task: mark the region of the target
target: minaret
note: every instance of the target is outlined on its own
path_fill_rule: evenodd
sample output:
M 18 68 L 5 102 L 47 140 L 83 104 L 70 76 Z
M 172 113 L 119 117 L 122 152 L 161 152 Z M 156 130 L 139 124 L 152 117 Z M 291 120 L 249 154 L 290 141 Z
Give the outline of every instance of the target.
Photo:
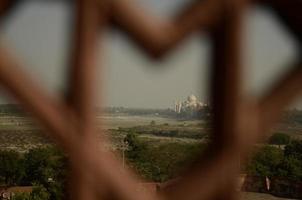
M 181 112 L 182 104 L 179 100 L 178 105 L 178 113 L 180 113 Z

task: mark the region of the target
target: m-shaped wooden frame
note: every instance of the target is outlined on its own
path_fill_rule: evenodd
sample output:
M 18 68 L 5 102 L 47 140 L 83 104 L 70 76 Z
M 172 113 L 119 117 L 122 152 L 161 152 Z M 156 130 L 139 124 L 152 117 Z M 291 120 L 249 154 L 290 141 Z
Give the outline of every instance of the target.
M 0 50 L 0 82 L 3 87 L 22 104 L 25 109 L 32 113 L 46 129 L 46 133 L 54 139 L 68 154 L 71 164 L 72 172 L 70 184 L 70 197 L 74 200 L 119 199 L 132 200 L 167 199 L 175 200 L 224 199 L 237 199 L 239 194 L 235 192 L 238 157 L 245 158 L 251 151 L 253 144 L 266 138 L 272 125 L 279 119 L 283 109 L 287 106 L 302 93 L 302 74 L 301 57 L 289 64 L 289 70 L 269 91 L 260 98 L 252 98 L 242 90 L 241 54 L 242 50 L 242 25 L 246 9 L 252 4 L 258 4 L 266 6 L 274 12 L 296 40 L 299 47 L 301 47 L 302 33 L 302 0 L 261 0 L 257 1 L 239 0 L 196 0 L 170 21 L 159 20 L 145 12 L 131 0 L 75 0 L 75 9 L 76 15 L 74 33 L 71 50 L 69 88 L 66 96 L 52 96 L 21 68 L 13 55 L 1 45 Z M 154 59 L 160 59 L 168 52 L 176 47 L 186 37 L 194 32 L 207 32 L 212 40 L 211 93 L 211 100 L 213 104 L 213 141 L 205 155 L 198 158 L 197 162 L 168 190 L 164 190 L 158 194 L 138 190 L 137 184 L 140 180 L 131 171 L 121 169 L 121 163 L 112 153 L 99 149 L 100 145 L 106 142 L 104 137 L 101 141 L 96 139 L 95 118 L 93 108 L 95 104 L 96 82 L 95 83 L 97 38 L 111 25 L 116 26 L 129 35 L 129 37 Z M 14 0 L 0 0 L 0 14 L 3 19 L 8 11 L 20 1 Z

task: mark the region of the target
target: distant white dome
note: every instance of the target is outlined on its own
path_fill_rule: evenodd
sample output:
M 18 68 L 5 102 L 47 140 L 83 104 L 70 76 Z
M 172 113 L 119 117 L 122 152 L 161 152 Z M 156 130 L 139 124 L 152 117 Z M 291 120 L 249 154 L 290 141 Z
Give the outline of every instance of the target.
M 188 96 L 187 100 L 190 102 L 196 102 L 197 101 L 197 97 L 195 95 L 192 95 Z

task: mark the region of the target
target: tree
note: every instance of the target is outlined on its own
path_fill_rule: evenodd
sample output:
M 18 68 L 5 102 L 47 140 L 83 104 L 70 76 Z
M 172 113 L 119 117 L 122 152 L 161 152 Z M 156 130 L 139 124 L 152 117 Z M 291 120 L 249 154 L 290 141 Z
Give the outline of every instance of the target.
M 286 177 L 294 181 L 302 181 L 302 161 L 298 159 L 293 156 L 287 156 L 289 157 L 285 157 L 278 170 L 278 176 L 282 177 Z
M 0 181 L 4 182 L 6 186 L 7 185 L 18 185 L 24 175 L 24 169 L 22 161 L 21 156 L 19 153 L 12 151 L 0 151 Z
M 139 136 L 135 133 L 132 132 L 127 134 L 124 140 L 124 142 L 128 144 L 128 150 L 126 151 L 126 155 L 128 159 L 139 159 L 141 152 L 145 150 L 145 146 L 143 145 L 142 144 L 138 137 Z
M 265 177 L 269 177 L 278 176 L 278 168 L 283 161 L 283 151 L 280 149 L 275 147 L 269 146 L 265 146 L 260 149 L 251 159 L 248 163 L 247 166 L 247 170 L 248 174 Z
M 52 200 L 57 200 L 62 199 L 65 191 L 66 178 L 68 173 L 67 160 L 62 152 L 55 148 L 47 147 L 49 148 L 41 148 L 33 149 L 26 153 L 24 157 L 24 163 L 26 175 L 24 178 L 24 183 L 28 185 L 31 184 L 37 184 L 42 186 L 46 188 Z
M 192 163 L 200 153 L 203 147 L 202 145 L 198 144 L 184 144 L 176 142 L 163 143 L 159 143 L 155 145 L 151 145 L 148 141 L 141 140 L 136 133 L 129 133 L 125 138 L 129 145 L 127 153 L 127 157 L 130 165 L 140 174 L 145 178 L 149 180 L 158 181 L 165 181 L 178 175 L 180 171 L 184 169 L 184 167 Z
M 156 123 L 153 119 L 150 123 L 151 126 L 155 126 L 156 124 Z
M 290 139 L 291 139 L 289 135 L 282 133 L 276 133 L 274 134 L 270 137 L 269 142 L 271 144 L 280 145 L 278 146 L 282 145 L 286 145 L 290 143 Z
M 278 148 L 271 146 L 267 146 L 263 147 L 260 151 L 256 153 L 248 163 L 246 168 L 248 174 L 253 175 L 259 176 L 280 177 L 284 177 L 291 180 L 296 181 L 302 181 L 302 141 L 293 140 L 290 144 L 286 145 L 284 151 Z
M 30 194 L 32 200 L 48 200 L 50 199 L 50 195 L 45 187 L 44 187 L 40 185 L 34 187 L 32 192 L 31 195 Z
M 195 161 L 198 156 L 205 146 L 198 144 L 187 144 L 176 142 L 171 142 L 167 143 L 161 144 L 148 148 L 144 155 L 144 159 L 145 167 L 148 167 L 148 170 L 144 170 L 150 172 L 145 177 L 154 181 L 160 181 L 160 182 L 169 180 L 169 179 L 177 177 L 184 170 Z
M 286 146 L 284 152 L 286 157 L 287 157 L 291 156 L 296 158 L 302 162 L 302 141 L 300 140 L 293 140 L 290 144 Z
M 33 149 L 24 155 L 24 160 L 26 175 L 24 180 L 26 185 L 27 184 L 31 184 L 35 183 L 44 185 L 48 183 L 48 178 L 53 178 L 56 172 L 53 168 L 55 166 L 54 159 L 52 159 L 52 156 L 50 151 L 46 148 L 39 148 L 37 149 Z

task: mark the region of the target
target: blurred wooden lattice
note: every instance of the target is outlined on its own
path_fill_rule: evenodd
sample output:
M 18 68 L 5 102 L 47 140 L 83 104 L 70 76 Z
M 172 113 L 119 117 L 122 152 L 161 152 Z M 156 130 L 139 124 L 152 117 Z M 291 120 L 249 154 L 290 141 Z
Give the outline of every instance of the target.
M 2 47 L 0 55 L 0 80 L 2 85 L 31 112 L 39 119 L 59 145 L 69 154 L 73 172 L 71 186 L 72 199 L 90 200 L 95 199 L 174 199 L 233 199 L 237 198 L 235 190 L 236 165 L 239 153 L 243 156 L 247 155 L 255 142 L 264 138 L 265 134 L 280 115 L 282 110 L 291 102 L 302 93 L 302 68 L 300 59 L 292 64 L 291 69 L 263 98 L 251 100 L 247 94 L 242 94 L 241 83 L 241 29 L 245 11 L 249 3 L 256 3 L 268 6 L 290 31 L 300 46 L 302 35 L 302 0 L 260 0 L 256 2 L 244 0 L 196 0 L 188 7 L 171 21 L 164 22 L 156 20 L 129 0 L 76 0 L 76 23 L 70 71 L 70 86 L 68 98 L 59 98 L 51 96 L 21 69 L 13 56 Z M 137 190 L 137 178 L 129 171 L 118 170 L 121 163 L 108 152 L 98 150 L 99 143 L 95 138 L 95 131 L 93 114 L 95 79 L 95 42 L 99 31 L 101 32 L 110 24 L 116 25 L 122 29 L 139 45 L 154 58 L 159 58 L 172 49 L 184 38 L 194 31 L 207 31 L 211 37 L 213 42 L 212 59 L 212 101 L 214 105 L 214 141 L 207 157 L 202 159 L 168 191 L 164 191 L 159 195 L 146 193 Z M 17 1 L 12 0 L 0 0 L 0 10 L 2 17 Z

